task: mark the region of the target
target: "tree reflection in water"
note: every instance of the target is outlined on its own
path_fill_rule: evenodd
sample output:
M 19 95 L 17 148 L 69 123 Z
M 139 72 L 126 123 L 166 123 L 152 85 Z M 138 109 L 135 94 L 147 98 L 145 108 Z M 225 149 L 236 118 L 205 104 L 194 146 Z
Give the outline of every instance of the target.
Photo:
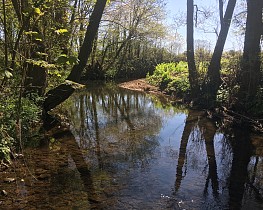
M 157 114 L 158 110 L 151 104 L 152 102 L 146 95 L 135 92 L 129 93 L 120 89 L 112 87 L 102 87 L 77 95 L 72 106 L 73 132 L 77 139 L 80 146 L 84 151 L 87 162 L 93 162 L 93 166 L 98 166 L 101 170 L 110 171 L 114 174 L 120 173 L 120 169 L 130 170 L 134 170 L 138 167 L 143 169 L 152 170 L 161 170 L 157 166 L 153 166 L 155 158 L 160 159 L 157 154 L 163 146 L 159 138 L 163 138 L 160 133 L 161 129 L 165 131 L 164 118 Z M 229 135 L 218 131 L 214 123 L 206 118 L 204 112 L 198 112 L 193 110 L 189 110 L 181 136 L 176 167 L 176 176 L 173 193 L 172 200 L 170 200 L 167 208 L 177 208 L 180 200 L 182 200 L 180 206 L 185 208 L 218 209 L 240 209 L 247 189 L 248 173 L 247 167 L 250 161 L 251 154 L 249 138 L 246 134 L 235 131 Z M 144 172 L 131 172 L 140 177 Z M 176 148 L 171 147 L 169 151 L 173 151 L 176 155 Z M 243 138 L 240 144 L 233 142 Z M 145 180 L 141 178 L 135 178 L 143 183 Z M 255 168 L 259 162 L 256 157 Z M 235 136 L 234 141 L 230 136 Z M 165 169 L 167 172 L 173 169 Z M 77 116 L 76 113 L 83 113 Z M 135 183 L 129 183 L 131 186 Z M 245 144 L 241 144 L 244 140 Z M 155 176 L 151 174 L 149 177 Z
M 205 197 L 209 196 L 208 195 L 208 191 L 210 184 L 212 189 L 212 193 L 215 198 L 218 196 L 219 187 L 217 169 L 216 158 L 214 144 L 214 140 L 216 132 L 216 128 L 212 121 L 207 120 L 203 112 L 199 112 L 190 110 L 186 119 L 184 129 L 182 135 L 179 152 L 178 162 L 176 170 L 175 195 L 178 195 L 183 178 L 187 176 L 187 172 L 191 171 L 191 168 L 199 171 L 203 171 L 202 176 L 206 175 L 203 192 Z M 183 167 L 185 172 L 183 177 Z M 201 168 L 203 165 L 203 169 Z
M 262 204 L 255 204 L 258 202 L 262 203 L 262 191 L 258 190 L 255 186 L 251 186 L 250 182 L 254 183 L 258 161 L 258 157 L 252 158 L 255 162 L 251 163 L 252 148 L 249 133 L 245 130 L 233 129 L 230 134 L 220 134 L 213 122 L 207 119 L 203 113 L 190 110 L 186 119 L 180 143 L 179 154 L 176 172 L 176 177 L 174 191 L 174 198 L 181 207 L 209 209 L 240 209 L 244 206 L 252 205 L 255 208 L 262 208 Z M 260 197 L 257 201 L 251 204 L 251 200 L 244 197 L 247 190 L 254 191 L 254 197 Z M 204 185 L 203 196 L 200 201 L 202 204 L 198 203 L 200 198 L 197 194 L 199 188 L 194 185 Z M 250 166 L 253 170 L 248 169 L 249 162 L 252 166 Z M 249 182 L 249 173 L 253 174 Z M 188 194 L 184 193 L 187 191 L 191 193 Z M 194 189 L 198 189 L 195 194 Z M 193 188 L 192 192 L 189 188 Z
M 81 148 L 86 151 L 86 157 L 92 162 L 94 162 L 94 154 L 97 158 L 97 162 L 100 168 L 108 164 L 113 164 L 121 160 L 125 161 L 129 160 L 135 163 L 143 165 L 147 164 L 148 158 L 151 158 L 151 152 L 159 144 L 155 137 L 161 126 L 161 119 L 155 114 L 153 109 L 146 106 L 150 102 L 149 98 L 138 93 L 128 94 L 125 90 L 103 87 L 97 88 L 83 94 L 77 95 L 71 110 L 71 117 L 73 124 L 72 129 Z M 77 115 L 74 113 L 82 113 L 81 115 Z M 81 105 L 82 102 L 86 105 Z
M 218 131 L 214 123 L 205 117 L 205 113 L 189 110 L 185 120 L 184 128 L 180 132 L 177 115 L 170 109 L 165 112 L 162 104 L 157 105 L 152 99 L 145 95 L 137 92 L 131 92 L 109 85 L 91 89 L 76 94 L 72 97 L 70 110 L 71 130 L 76 140 L 76 144 L 81 152 L 84 162 L 92 170 L 84 176 L 91 182 L 85 184 L 85 188 L 89 189 L 90 203 L 97 201 L 96 208 L 111 209 L 125 209 L 128 205 L 132 208 L 177 209 L 183 208 L 188 209 L 240 209 L 250 205 L 255 208 L 262 207 L 261 203 L 262 183 L 258 180 L 262 171 L 262 159 L 257 156 L 252 157 L 250 138 L 249 134 L 245 131 L 234 130 L 229 133 L 225 133 Z M 168 134 L 173 127 L 177 129 L 170 138 Z M 171 186 L 170 182 L 174 183 L 170 197 L 167 191 Z M 83 174 L 81 166 L 76 164 L 78 171 Z M 72 159 L 78 163 L 78 158 L 72 155 Z M 172 174 L 176 174 L 175 181 L 171 179 Z M 96 198 L 97 193 L 104 198 Z M 166 192 L 166 196 L 160 192 Z M 252 195 L 255 201 L 250 199 Z M 169 147 L 167 144 L 169 138 Z
M 75 93 L 64 105 L 69 112 L 70 125 L 56 129 L 50 142 L 40 148 L 28 150 L 27 156 L 28 166 L 39 180 L 27 180 L 17 187 L 18 196 L 22 197 L 29 209 L 158 209 L 262 209 L 263 179 L 262 136 L 251 135 L 244 130 L 233 129 L 227 132 L 219 131 L 211 120 L 207 119 L 204 113 L 192 110 L 184 110 L 169 106 L 157 97 L 150 97 L 142 93 L 120 89 L 108 83 L 106 86 L 96 86 Z M 1 207 L 11 201 L 12 196 L 0 200 Z M 17 209 L 24 209 L 18 201 Z

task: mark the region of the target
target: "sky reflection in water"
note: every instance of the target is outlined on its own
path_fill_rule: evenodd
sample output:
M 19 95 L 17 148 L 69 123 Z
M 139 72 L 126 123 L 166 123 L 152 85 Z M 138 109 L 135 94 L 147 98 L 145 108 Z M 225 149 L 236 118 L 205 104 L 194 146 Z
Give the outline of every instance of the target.
M 156 96 L 151 97 L 141 93 L 120 89 L 108 85 L 104 87 L 97 87 L 74 95 L 71 99 L 72 105 L 70 110 L 72 123 L 72 131 L 90 168 L 96 183 L 101 182 L 99 173 L 104 174 L 108 180 L 108 190 L 112 193 L 99 202 L 100 208 L 107 209 L 227 209 L 238 209 L 248 207 L 259 209 L 263 207 L 261 198 L 262 194 L 262 181 L 257 180 L 262 177 L 262 158 L 253 156 L 249 141 L 250 135 L 243 131 L 234 131 L 230 134 L 223 134 L 219 132 L 213 123 L 204 117 L 204 113 L 170 106 L 160 101 Z M 99 194 L 104 193 L 100 186 L 95 186 Z

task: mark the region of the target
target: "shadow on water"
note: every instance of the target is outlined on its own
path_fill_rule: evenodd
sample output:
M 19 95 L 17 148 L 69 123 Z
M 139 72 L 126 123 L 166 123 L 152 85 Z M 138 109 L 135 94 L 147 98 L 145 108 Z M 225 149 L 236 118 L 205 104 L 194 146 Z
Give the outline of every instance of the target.
M 5 197 L 0 197 L 0 209 L 11 205 L 17 209 L 164 209 L 262 209 L 263 181 L 263 155 L 262 137 L 249 134 L 245 129 L 241 130 L 237 128 L 227 132 L 219 131 L 213 122 L 205 117 L 204 112 L 189 110 L 179 107 L 172 107 L 162 99 L 137 92 L 121 89 L 112 84 L 101 86 L 92 86 L 82 91 L 74 93 L 64 105 L 70 120 L 70 126 L 59 125 L 48 132 L 48 140 L 38 148 L 27 148 L 25 154 L 25 164 L 12 175 L 22 182 L 0 184 L 9 194 Z
M 251 142 L 251 138 L 249 133 L 246 129 L 232 128 L 230 133 L 221 133 L 222 138 L 221 145 L 218 145 L 217 129 L 214 123 L 206 118 L 202 113 L 190 110 L 187 116 L 180 144 L 178 161 L 176 171 L 176 178 L 174 192 L 173 194 L 175 201 L 177 197 L 186 199 L 180 196 L 180 190 L 183 180 L 187 175 L 189 169 L 188 162 L 195 161 L 187 156 L 191 151 L 191 147 L 188 147 L 189 142 L 195 141 L 204 143 L 203 151 L 204 149 L 206 151 L 207 167 L 205 165 L 206 172 L 206 176 L 203 193 L 203 201 L 196 205 L 193 199 L 188 203 L 181 200 L 173 203 L 170 207 L 180 206 L 178 208 L 203 209 L 262 209 L 263 205 L 262 195 L 262 176 L 257 176 L 256 172 L 259 167 L 257 161 L 263 157 L 253 157 L 253 146 Z M 261 186 L 255 186 L 255 180 L 260 179 Z M 249 162 L 252 166 L 253 170 L 249 170 Z M 225 175 L 223 177 L 219 177 L 217 173 Z M 227 160 L 225 156 L 227 155 L 229 159 Z M 250 191 L 249 195 L 245 194 Z M 193 134 L 197 131 L 197 135 Z M 191 197 L 191 193 L 187 196 Z M 261 166 L 261 173 L 262 171 L 262 164 Z M 251 177 L 249 180 L 249 173 Z M 209 197 L 209 190 L 211 194 Z
M 229 179 L 229 197 L 230 195 L 229 204 L 229 209 L 241 209 L 242 205 L 242 202 L 245 191 L 246 185 L 248 185 L 248 165 L 250 161 L 250 158 L 252 154 L 252 147 L 250 138 L 249 134 L 246 130 L 234 129 L 233 130 L 233 134 L 234 139 L 231 139 L 231 142 L 233 150 L 233 157 L 231 171 Z
M 189 110 L 188 115 L 185 121 L 185 124 L 180 144 L 179 154 L 177 166 L 176 171 L 176 179 L 175 184 L 174 195 L 178 194 L 183 178 L 187 175 L 187 155 L 188 151 L 187 150 L 187 146 L 189 141 L 195 141 L 199 144 L 204 144 L 202 150 L 205 150 L 205 153 L 202 154 L 206 156 L 207 162 L 204 166 L 204 169 L 208 168 L 207 170 L 203 193 L 203 196 L 206 197 L 208 196 L 209 186 L 212 190 L 212 194 L 215 199 L 219 196 L 219 187 L 217 171 L 217 167 L 215 150 L 214 145 L 214 139 L 216 132 L 216 127 L 214 123 L 206 118 L 204 112 L 200 112 Z M 184 202 L 182 201 L 178 203 L 180 207 Z M 183 173 L 183 167 L 184 169 L 184 176 Z M 194 202 L 194 200 L 191 201 Z

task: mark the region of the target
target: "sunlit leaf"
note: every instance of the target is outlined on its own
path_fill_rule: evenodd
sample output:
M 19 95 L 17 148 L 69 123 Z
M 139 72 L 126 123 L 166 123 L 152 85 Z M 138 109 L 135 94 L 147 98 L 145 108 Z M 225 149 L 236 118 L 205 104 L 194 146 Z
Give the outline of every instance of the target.
M 51 64 L 44 60 L 39 60 L 27 59 L 26 62 L 35 66 L 39 66 L 45 68 L 51 68 L 49 69 L 55 68 L 55 65 L 53 64 Z
M 41 10 L 39 8 L 35 8 L 34 10 L 35 14 L 41 15 L 39 14 L 41 14 Z
M 53 143 L 55 142 L 55 138 L 50 138 L 50 142 Z
M 11 78 L 13 75 L 10 71 L 6 70 L 5 71 L 5 75 L 7 78 Z
M 39 33 L 35 31 L 26 31 L 28 32 L 24 32 L 26 36 L 27 35 L 35 35 Z
M 38 55 L 43 56 L 48 56 L 48 54 L 46 53 L 40 52 L 36 52 Z
M 68 33 L 68 30 L 66 29 L 62 29 L 64 28 L 60 29 L 55 30 L 55 31 L 57 34 L 61 34 Z

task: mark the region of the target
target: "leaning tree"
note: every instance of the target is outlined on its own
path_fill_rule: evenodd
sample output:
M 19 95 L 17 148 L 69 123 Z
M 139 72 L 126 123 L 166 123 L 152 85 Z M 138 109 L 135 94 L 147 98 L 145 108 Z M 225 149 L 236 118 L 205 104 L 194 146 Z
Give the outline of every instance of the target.
M 106 6 L 107 0 L 97 0 L 92 13 L 89 20 L 89 24 L 88 24 L 83 42 L 79 52 L 78 58 L 79 62 L 74 65 L 68 77 L 67 76 L 67 80 L 72 82 L 66 82 L 51 90 L 47 92 L 46 96 L 47 96 L 44 102 L 43 110 L 45 114 L 52 109 L 67 99 L 75 90 L 74 86 L 74 82 L 79 82 L 83 71 L 87 63 L 89 57 L 92 51 L 93 42 L 96 36 L 105 6 Z

